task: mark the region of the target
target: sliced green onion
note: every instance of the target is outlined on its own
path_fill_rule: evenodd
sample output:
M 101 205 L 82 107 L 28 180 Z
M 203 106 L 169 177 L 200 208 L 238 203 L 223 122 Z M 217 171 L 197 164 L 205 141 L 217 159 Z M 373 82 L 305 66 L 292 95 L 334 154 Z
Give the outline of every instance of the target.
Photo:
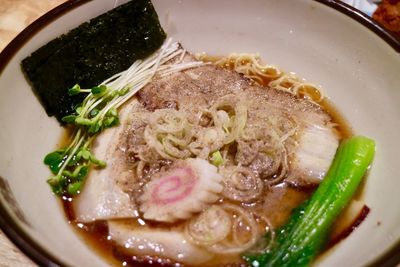
M 221 151 L 217 151 L 213 153 L 211 159 L 212 164 L 218 167 L 219 166 L 223 164 L 223 158 L 220 152 Z
M 80 88 L 79 84 L 75 84 L 72 88 L 68 89 L 68 93 L 71 97 L 72 96 L 79 94 L 81 92 L 81 88 Z

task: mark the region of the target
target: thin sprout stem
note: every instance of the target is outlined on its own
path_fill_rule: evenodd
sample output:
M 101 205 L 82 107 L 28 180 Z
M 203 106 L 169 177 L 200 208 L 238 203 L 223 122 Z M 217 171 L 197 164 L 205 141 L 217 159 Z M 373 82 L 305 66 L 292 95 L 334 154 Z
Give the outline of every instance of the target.
M 132 66 L 118 77 L 118 79 L 114 80 L 110 83 L 106 83 L 107 86 L 112 87 L 116 89 L 120 89 L 120 84 L 124 84 L 124 80 L 128 78 L 127 77 L 134 75 L 138 70 L 138 68 L 139 62 L 135 62 Z
M 115 102 L 118 100 L 119 96 L 115 96 L 101 111 L 99 114 L 99 116 L 100 120 L 104 119 L 104 118 L 109 110 L 113 107 Z
M 80 115 L 83 117 L 87 114 L 89 109 L 94 102 L 97 100 L 95 99 L 94 99 L 92 94 L 89 94 L 85 100 L 87 100 L 82 106 L 82 110 Z
M 117 108 L 118 108 L 122 105 L 128 100 L 142 88 L 142 86 L 143 86 L 148 83 L 148 81 L 144 81 L 143 84 L 140 85 L 135 89 L 131 91 L 120 100 L 115 106 Z M 149 82 L 151 79 L 152 78 L 149 78 Z
M 94 109 L 105 100 L 105 98 L 101 98 L 99 99 L 93 103 L 91 105 L 87 110 L 88 114 L 89 113 Z
M 112 91 L 111 89 L 110 91 L 105 94 L 105 95 L 100 98 L 96 100 L 97 99 L 93 99 L 93 100 L 90 106 L 87 110 L 88 114 L 89 113 L 100 104 L 104 101 L 111 95 Z
M 161 49 L 160 55 L 157 58 L 153 68 L 153 73 L 152 71 L 151 77 L 153 77 L 157 71 L 158 67 L 160 64 L 161 59 L 162 59 L 165 52 L 165 49 Z M 170 46 L 172 40 L 171 39 L 170 37 L 166 42 L 165 47 L 169 47 L 169 44 Z
M 91 147 L 91 145 L 94 140 L 96 136 L 97 135 L 92 135 L 94 136 L 90 136 L 83 146 L 83 148 L 87 149 L 90 145 Z
M 81 129 L 78 129 L 77 132 L 76 132 L 73 140 L 70 144 L 66 150 L 67 154 L 68 152 L 76 143 L 79 139 L 81 134 Z
M 78 144 L 74 147 L 72 151 L 68 156 L 67 158 L 64 162 L 58 173 L 58 175 L 61 175 L 64 170 L 68 164 L 69 162 L 73 157 L 74 156 L 81 145 L 85 138 L 85 136 L 82 136 L 79 140 Z
M 125 70 L 112 76 L 101 83 L 100 85 L 108 85 L 106 84 L 110 83 L 116 79 L 117 79 L 122 75 L 128 71 L 129 69 L 127 70 Z M 131 65 L 130 69 L 131 67 L 132 67 Z

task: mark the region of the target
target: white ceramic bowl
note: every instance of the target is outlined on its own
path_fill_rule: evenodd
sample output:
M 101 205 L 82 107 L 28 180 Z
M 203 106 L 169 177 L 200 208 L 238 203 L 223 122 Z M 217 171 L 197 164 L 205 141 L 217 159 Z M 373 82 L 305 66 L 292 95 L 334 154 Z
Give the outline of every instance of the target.
M 184 47 L 193 52 L 207 52 L 211 54 L 226 54 L 232 52 L 259 52 L 266 63 L 272 63 L 321 85 L 326 93 L 348 120 L 356 132 L 374 138 L 377 143 L 376 157 L 364 190 L 364 200 L 372 210 L 363 224 L 353 233 L 316 262 L 320 266 L 337 266 L 394 265 L 399 259 L 400 221 L 400 210 L 398 206 L 400 182 L 398 171 L 400 144 L 399 136 L 400 124 L 400 43 L 362 14 L 343 4 L 327 0 L 314 1 L 308 0 L 285 1 L 271 0 L 226 0 L 222 1 L 206 0 L 168 0 L 153 0 L 164 28 L 171 37 L 183 43 Z M 72 0 L 48 13 L 30 26 L 13 41 L 0 55 L 0 196 L 0 224 L 5 233 L 27 254 L 40 265 L 107 266 L 74 232 L 66 220 L 62 209 L 45 182 L 49 172 L 42 162 L 43 156 L 55 147 L 62 131 L 55 119 L 47 117 L 44 111 L 21 72 L 20 61 L 29 54 L 55 37 L 112 8 L 115 1 L 105 0 Z M 387 254 L 397 246 L 397 253 Z

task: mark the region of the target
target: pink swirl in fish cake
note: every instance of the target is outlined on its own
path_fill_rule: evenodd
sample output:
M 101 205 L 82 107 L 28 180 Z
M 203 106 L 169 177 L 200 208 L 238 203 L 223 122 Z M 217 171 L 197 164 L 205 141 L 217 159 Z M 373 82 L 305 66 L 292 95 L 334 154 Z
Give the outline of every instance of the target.
M 165 205 L 180 201 L 190 195 L 198 179 L 191 169 L 186 167 L 187 168 L 178 168 L 173 170 L 173 172 L 161 178 L 158 183 L 154 185 L 151 195 L 152 203 L 159 205 Z

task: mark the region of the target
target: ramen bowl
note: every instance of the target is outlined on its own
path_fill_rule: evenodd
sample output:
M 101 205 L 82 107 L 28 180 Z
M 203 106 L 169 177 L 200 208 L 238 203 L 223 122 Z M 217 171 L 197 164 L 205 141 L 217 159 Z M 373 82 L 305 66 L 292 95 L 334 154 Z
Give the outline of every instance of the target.
M 400 183 L 397 166 L 400 143 L 398 136 L 400 129 L 400 79 L 398 73 L 400 69 L 400 42 L 363 14 L 340 2 L 324 0 L 316 1 L 307 0 L 291 1 L 257 0 L 204 1 L 154 0 L 154 4 L 163 27 L 167 34 L 191 52 L 204 52 L 214 55 L 224 55 L 234 52 L 259 53 L 264 62 L 276 65 L 287 71 L 294 71 L 299 76 L 318 84 L 350 124 L 356 134 L 363 134 L 376 140 L 377 149 L 375 158 L 363 188 L 362 199 L 371 210 L 365 221 L 352 234 L 318 258 L 314 264 L 318 266 L 391 266 L 399 262 L 400 222 L 400 213 L 397 206 Z M 0 55 L 0 124 L 2 128 L 0 132 L 0 226 L 7 236 L 25 253 L 40 265 L 53 266 L 108 266 L 108 262 L 86 244 L 84 239 L 77 235 L 66 219 L 60 202 L 52 193 L 45 180 L 50 174 L 43 162 L 43 157 L 59 143 L 63 130 L 55 119 L 48 117 L 23 74 L 20 66 L 21 60 L 49 41 L 88 20 L 113 8 L 115 3 L 108 0 L 71 0 L 44 15 L 28 27 L 9 44 Z

